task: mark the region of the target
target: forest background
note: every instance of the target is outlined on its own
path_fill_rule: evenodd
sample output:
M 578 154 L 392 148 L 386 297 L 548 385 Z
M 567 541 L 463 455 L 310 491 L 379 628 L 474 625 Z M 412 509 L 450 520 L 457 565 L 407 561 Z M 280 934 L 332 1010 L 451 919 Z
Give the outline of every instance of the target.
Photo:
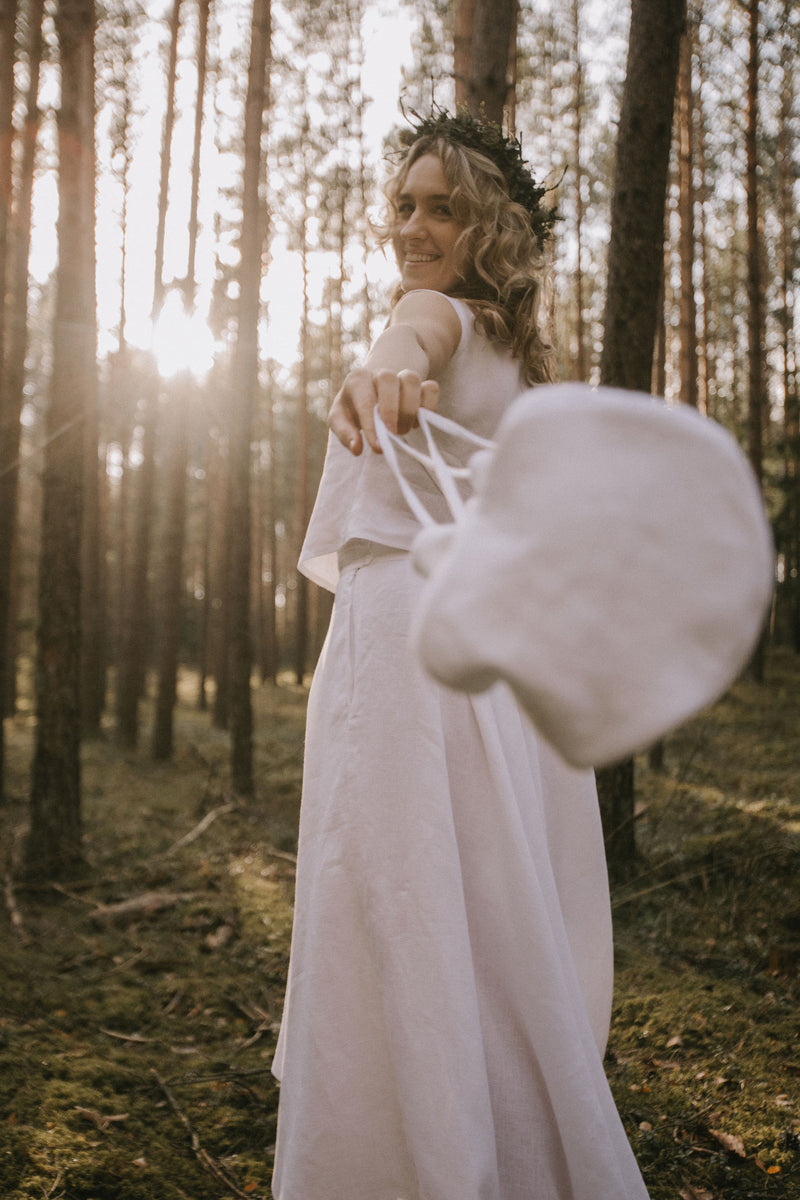
M 562 378 L 605 382 L 614 176 L 630 28 L 630 6 L 577 0 L 385 4 L 351 0 L 172 0 L 168 3 L 0 2 L 0 267 L 6 298 L 0 322 L 0 693 L 6 718 L 1 746 L 6 905 L 10 932 L 25 942 L 18 889 L 63 886 L 96 877 L 100 838 L 112 834 L 90 797 L 125 769 L 130 780 L 173 765 L 188 780 L 187 745 L 208 769 L 200 825 L 259 799 L 286 756 L 300 753 L 295 718 L 328 621 L 331 600 L 296 573 L 295 562 L 324 456 L 327 405 L 383 320 L 394 273 L 377 248 L 372 227 L 401 113 L 477 99 L 498 105 L 561 214 L 549 255 L 551 314 Z M 648 385 L 671 403 L 689 403 L 729 427 L 747 452 L 764 493 L 777 548 L 776 598 L 746 693 L 759 711 L 788 714 L 781 728 L 793 767 L 751 792 L 797 801 L 796 709 L 770 706 L 795 681 L 800 639 L 800 521 L 796 319 L 800 12 L 790 0 L 691 0 L 679 48 L 663 237 L 648 246 L 663 266 L 654 335 L 644 347 Z M 662 744 L 640 765 L 639 808 L 633 810 L 631 764 L 627 810 L 609 834 L 612 867 L 628 881 L 654 843 L 642 800 L 666 761 Z M 770 1133 L 775 1156 L 758 1167 L 775 1196 L 796 1149 L 795 1128 Z M 471 29 L 502 11 L 503 69 L 498 80 Z M 381 74 L 377 45 L 389 27 L 410 49 Z M 294 848 L 282 803 L 271 816 L 279 860 Z M 633 9 L 655 17 L 683 8 L 677 0 L 634 0 Z M 643 247 L 630 244 L 616 268 L 635 279 Z M 771 971 L 797 967 L 792 948 L 765 959 Z M 285 726 L 296 731 L 290 752 L 283 745 Z M 788 842 L 772 863 L 783 871 Z M 254 733 L 263 757 L 254 768 Z

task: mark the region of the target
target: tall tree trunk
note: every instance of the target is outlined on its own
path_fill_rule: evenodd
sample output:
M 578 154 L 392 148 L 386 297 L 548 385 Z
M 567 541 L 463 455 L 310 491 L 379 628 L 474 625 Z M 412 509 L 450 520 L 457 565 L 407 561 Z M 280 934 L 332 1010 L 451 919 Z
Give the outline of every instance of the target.
M 132 363 L 126 330 L 129 229 L 129 184 L 132 166 L 132 128 L 133 106 L 130 87 L 126 78 L 117 115 L 117 128 L 113 146 L 121 161 L 118 173 L 121 195 L 120 228 L 120 284 L 117 352 L 109 358 L 110 392 L 115 398 L 116 420 L 116 436 L 121 452 L 121 473 L 114 521 L 114 540 L 116 544 L 116 565 L 113 610 L 113 659 L 117 669 L 117 685 L 116 707 L 118 716 L 124 639 L 126 635 L 127 598 L 131 581 L 130 528 L 132 477 L 130 452 L 134 433 L 138 390 L 132 375 Z M 123 40 L 123 64 L 126 72 L 133 67 L 135 50 L 130 33 L 130 24 L 126 21 L 122 27 L 129 33 Z
M 583 258 L 583 221 L 584 217 L 583 190 L 584 175 L 582 153 L 582 137 L 584 96 L 580 17 L 580 0 L 572 0 L 572 27 L 574 64 L 573 151 L 575 176 L 574 187 L 576 212 L 575 219 L 576 264 L 575 273 L 575 302 L 576 316 L 575 335 L 576 343 L 575 366 L 576 377 L 580 382 L 587 379 L 586 341 Z
M 138 474 L 139 483 L 134 519 L 133 549 L 130 580 L 126 598 L 126 613 L 120 640 L 117 686 L 117 736 L 124 745 L 135 747 L 138 737 L 138 717 L 139 701 L 145 688 L 150 600 L 149 573 L 156 465 L 155 460 L 159 406 L 157 381 L 154 377 L 146 382 L 143 415 L 142 459 Z M 152 320 L 157 320 L 163 306 L 164 296 L 163 262 L 174 122 L 178 40 L 180 28 L 181 0 L 174 0 L 170 22 L 170 43 L 167 83 L 167 100 L 162 137 L 152 307 Z
M 31 0 L 28 10 L 28 78 L 19 183 L 8 240 L 7 295 L 5 314 L 4 357 L 0 387 L 0 520 L 4 549 L 0 557 L 0 795 L 2 799 L 4 775 L 4 739 L 1 721 L 13 692 L 15 649 L 10 631 L 13 587 L 12 565 L 16 559 L 20 437 L 27 345 L 28 274 L 32 213 L 32 198 L 35 156 L 40 123 L 38 97 L 42 47 L 43 0 Z M 1 68 L 13 82 L 13 29 L 12 25 L 3 36 L 2 54 L 6 64 Z M 11 131 L 9 127 L 7 166 L 11 163 Z M 3 195 L 10 195 L 11 177 L 4 185 Z
M 61 71 L 61 101 L 59 113 L 59 177 L 58 258 L 52 368 L 43 477 L 43 506 L 36 683 L 38 717 L 31 781 L 31 819 L 26 861 L 30 872 L 44 877 L 72 870 L 82 859 L 80 748 L 81 549 L 85 403 L 95 387 L 94 238 L 94 0 L 60 0 L 56 15 Z
M 698 234 L 700 258 L 700 285 L 701 307 L 698 340 L 698 363 L 699 377 L 698 404 L 701 411 L 713 417 L 713 397 L 716 390 L 715 361 L 711 345 L 712 320 L 711 315 L 712 296 L 709 283 L 708 250 L 709 243 L 707 219 L 708 205 L 708 170 L 706 150 L 706 133 L 702 86 L 703 81 L 701 76 L 698 90 L 696 104 L 697 119 L 695 123 L 696 136 L 698 180 L 699 184 L 697 194 L 700 223 Z
M 266 529 L 266 571 L 268 578 L 264 600 L 263 655 L 261 670 L 262 679 L 275 683 L 277 679 L 279 655 L 276 609 L 278 574 L 278 553 L 276 528 L 277 506 L 276 439 L 274 412 L 273 385 L 270 377 L 267 388 L 265 408 L 265 431 L 269 452 L 269 461 L 265 479 L 261 477 L 261 492 L 263 508 L 261 527 L 263 537 Z
M 457 108 L 465 105 L 472 115 L 501 126 L 513 110 L 516 69 L 515 55 L 518 12 L 518 0 L 458 0 L 455 7 L 454 66 Z
M 230 503 L 230 450 L 228 438 L 222 449 L 222 485 L 220 489 L 220 515 L 215 532 L 214 583 L 218 606 L 213 624 L 213 654 L 215 690 L 212 720 L 215 727 L 221 730 L 229 729 L 230 676 L 230 593 L 228 583 L 230 577 L 232 549 L 230 545 L 228 507 Z M 226 399 L 230 381 L 223 383 Z M 232 407 L 230 400 L 226 406 L 231 413 Z
M 173 718 L 176 694 L 183 588 L 183 564 L 186 517 L 186 475 L 188 463 L 188 438 L 187 421 L 192 383 L 187 371 L 175 384 L 175 393 L 169 414 L 171 426 L 166 465 L 167 493 L 162 544 L 162 561 L 161 602 L 158 625 L 160 640 L 158 663 L 158 685 L 152 737 L 152 756 L 157 762 L 171 758 L 173 747 Z
M 201 553 L 202 595 L 199 642 L 198 683 L 197 699 L 198 709 L 204 712 L 208 706 L 207 690 L 212 603 L 211 558 L 213 495 L 215 468 L 215 446 L 212 438 L 209 434 L 206 441 L 206 452 L 203 509 L 202 514 L 202 548 Z
M 17 0 L 6 0 L 0 6 L 0 280 L 5 289 L 7 278 L 12 189 L 12 170 L 14 133 L 13 112 L 15 95 L 14 76 L 17 6 Z M 4 356 L 6 317 L 5 306 L 0 304 L 0 364 Z
M 790 643 L 795 653 L 800 653 L 800 397 L 798 393 L 796 337 L 794 323 L 796 300 L 795 280 L 798 262 L 798 252 L 795 236 L 796 212 L 793 193 L 796 167 L 793 157 L 792 117 L 797 99 L 796 58 L 787 45 L 782 55 L 782 74 L 778 152 L 780 234 L 780 310 L 782 369 L 785 509 L 783 515 L 781 544 L 785 563 L 785 584 Z M 783 29 L 790 29 L 792 0 L 783 0 Z
M 746 152 L 747 234 L 748 380 L 748 449 L 750 461 L 760 485 L 763 481 L 763 426 L 766 407 L 764 373 L 765 339 L 765 303 L 762 264 L 758 177 L 759 71 L 759 28 L 760 0 L 748 0 L 749 35 L 748 40 Z M 751 662 L 751 670 L 756 682 L 764 682 L 764 640 L 762 635 Z
M 679 239 L 680 283 L 679 327 L 680 331 L 680 396 L 682 403 L 698 408 L 697 347 L 697 310 L 694 285 L 695 238 L 694 221 L 695 194 L 694 181 L 694 144 L 693 129 L 694 111 L 692 85 L 692 28 L 688 23 L 681 37 L 678 83 L 678 154 L 679 198 L 678 202 L 680 233 Z
M 159 317 L 164 300 L 164 280 L 163 276 L 166 221 L 168 205 L 172 139 L 175 119 L 175 95 L 177 75 L 178 42 L 180 30 L 181 0 L 174 0 L 170 20 L 170 38 L 167 83 L 167 96 L 160 161 L 160 178 L 155 253 L 152 314 L 154 321 Z
M 302 297 L 300 384 L 298 400 L 298 451 L 296 518 L 297 545 L 299 550 L 310 515 L 309 495 L 310 481 L 309 360 L 310 349 L 309 326 L 310 321 L 307 220 L 308 211 L 306 206 L 303 220 L 301 253 L 302 267 Z M 303 573 L 296 569 L 295 675 L 297 684 L 302 686 L 308 661 L 309 625 L 309 581 Z
M 664 249 L 665 210 L 680 38 L 685 18 L 685 0 L 633 0 L 626 76 L 619 124 L 612 205 L 601 381 L 605 385 L 650 391 Z M 630 870 L 635 856 L 634 793 L 634 763 L 629 760 L 598 772 L 598 787 L 611 875 L 618 878 Z
M 136 477 L 136 493 L 129 579 L 122 600 L 122 621 L 117 675 L 116 706 L 117 736 L 122 745 L 133 748 L 137 745 L 139 725 L 139 702 L 145 687 L 150 607 L 149 570 L 156 472 L 155 460 L 158 404 L 158 382 L 152 374 L 144 380 L 143 439 L 141 449 L 141 461 Z
M 102 519 L 100 433 L 97 378 L 95 370 L 91 380 L 91 389 L 85 396 L 84 440 L 85 444 L 81 581 L 82 593 L 81 709 L 83 736 L 99 735 L 106 690 L 106 641 L 107 633 L 105 603 L 105 531 Z M 92 292 L 91 303 L 92 311 L 96 312 L 96 283 L 94 270 L 91 279 Z M 94 227 L 90 230 L 91 246 L 86 248 L 85 255 L 94 255 Z M 96 207 L 95 180 L 93 175 L 91 205 L 93 214 Z M 96 363 L 97 343 L 95 335 L 93 358 Z
M 455 103 L 457 111 L 469 108 L 469 99 L 472 70 L 472 44 L 475 6 L 476 0 L 455 0 L 453 7 L 454 31 L 454 69 Z
M 169 491 L 163 542 L 160 636 L 161 640 L 158 669 L 158 684 L 152 743 L 153 758 L 163 760 L 172 756 L 173 732 L 184 581 L 183 562 L 186 537 L 187 481 L 189 434 L 189 410 L 194 384 L 188 362 L 175 382 L 170 414 L 173 426 L 167 469 Z M 183 305 L 188 318 L 193 315 L 196 284 L 194 276 L 198 227 L 198 197 L 207 57 L 207 41 L 209 0 L 201 0 L 199 14 L 194 136 L 188 223 L 189 243 L 186 273 L 183 290 Z
M 197 81 L 190 197 L 190 211 L 188 228 L 189 236 L 189 245 L 186 284 L 186 303 L 188 308 L 193 311 L 194 301 L 196 266 L 196 252 L 199 230 L 198 214 L 199 200 L 200 169 L 205 87 L 207 71 L 208 29 L 211 0 L 198 0 L 198 25 Z
M 245 116 L 245 153 L 239 282 L 239 306 L 235 360 L 229 467 L 230 494 L 228 510 L 231 552 L 229 595 L 231 630 L 230 699 L 231 775 L 234 791 L 245 796 L 253 793 L 251 676 L 252 652 L 250 598 L 251 544 L 251 452 L 255 406 L 259 390 L 258 336 L 263 234 L 263 140 L 271 30 L 270 0 L 253 0 L 249 69 Z

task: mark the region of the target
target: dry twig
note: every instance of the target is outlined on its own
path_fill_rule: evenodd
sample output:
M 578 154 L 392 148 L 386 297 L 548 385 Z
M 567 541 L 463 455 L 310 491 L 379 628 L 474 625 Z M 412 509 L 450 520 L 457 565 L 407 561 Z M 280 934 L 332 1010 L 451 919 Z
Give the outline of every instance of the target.
M 92 912 L 91 917 L 94 922 L 107 923 L 122 918 L 148 917 L 156 914 L 166 908 L 172 907 L 184 900 L 193 898 L 194 893 L 174 893 L 153 891 L 145 893 L 114 904 L 100 905 Z
M 163 852 L 163 858 L 190 844 L 200 836 L 218 817 L 238 808 L 238 803 L 231 801 L 209 811 L 196 826 Z
M 166 1082 L 155 1068 L 151 1068 L 151 1073 L 158 1083 L 174 1113 L 184 1127 L 189 1137 L 192 1150 L 197 1160 L 205 1171 L 213 1176 L 235 1195 L 243 1200 L 264 1200 L 253 1193 L 247 1193 L 238 1188 L 214 1157 L 204 1149 L 197 1134 L 186 1115 L 178 1104 L 174 1095 Z

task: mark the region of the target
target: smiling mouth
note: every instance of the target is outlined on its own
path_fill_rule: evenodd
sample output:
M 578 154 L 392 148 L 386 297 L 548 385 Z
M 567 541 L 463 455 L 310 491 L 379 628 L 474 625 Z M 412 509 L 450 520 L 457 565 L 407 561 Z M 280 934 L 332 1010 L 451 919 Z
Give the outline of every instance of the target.
M 405 254 L 405 264 L 418 264 L 431 263 L 435 261 L 440 257 L 436 254 Z

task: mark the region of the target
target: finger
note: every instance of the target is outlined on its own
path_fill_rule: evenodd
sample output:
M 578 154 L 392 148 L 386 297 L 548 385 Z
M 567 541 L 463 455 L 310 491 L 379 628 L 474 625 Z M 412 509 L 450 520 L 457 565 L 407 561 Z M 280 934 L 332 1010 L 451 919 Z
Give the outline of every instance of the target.
M 382 453 L 375 428 L 374 415 L 376 403 L 376 394 L 374 389 L 370 389 L 369 395 L 364 397 L 363 405 L 359 404 L 359 417 L 363 436 L 367 443 L 374 452 Z
M 437 381 L 433 380 L 426 380 L 421 384 L 420 395 L 420 407 L 424 408 L 430 411 L 434 411 L 438 408 L 439 392 L 439 385 Z
M 329 413 L 328 422 L 329 429 L 347 449 L 356 456 L 360 454 L 363 448 L 363 441 L 361 433 L 354 419 L 353 411 L 348 402 L 342 401 L 337 397 L 334 402 Z
M 335 398 L 330 411 L 328 421 L 329 427 L 336 437 L 355 455 L 360 454 L 363 448 L 362 430 L 366 436 L 370 429 L 374 435 L 372 412 L 374 401 L 374 392 L 371 372 L 361 369 L 355 369 L 348 374 L 342 387 Z
M 417 413 L 420 407 L 421 393 L 421 382 L 418 374 L 411 371 L 401 371 L 398 376 L 399 386 L 399 397 L 397 419 L 397 432 L 402 435 L 408 432 L 417 424 Z
M 390 432 L 398 434 L 398 422 L 400 399 L 400 381 L 396 373 L 388 370 L 382 370 L 375 373 L 374 381 L 376 400 L 379 415 Z
M 375 451 L 381 453 L 375 429 L 374 412 L 378 397 L 376 376 L 369 369 L 357 369 L 349 374 L 346 385 L 355 414 L 355 421 L 368 445 Z

